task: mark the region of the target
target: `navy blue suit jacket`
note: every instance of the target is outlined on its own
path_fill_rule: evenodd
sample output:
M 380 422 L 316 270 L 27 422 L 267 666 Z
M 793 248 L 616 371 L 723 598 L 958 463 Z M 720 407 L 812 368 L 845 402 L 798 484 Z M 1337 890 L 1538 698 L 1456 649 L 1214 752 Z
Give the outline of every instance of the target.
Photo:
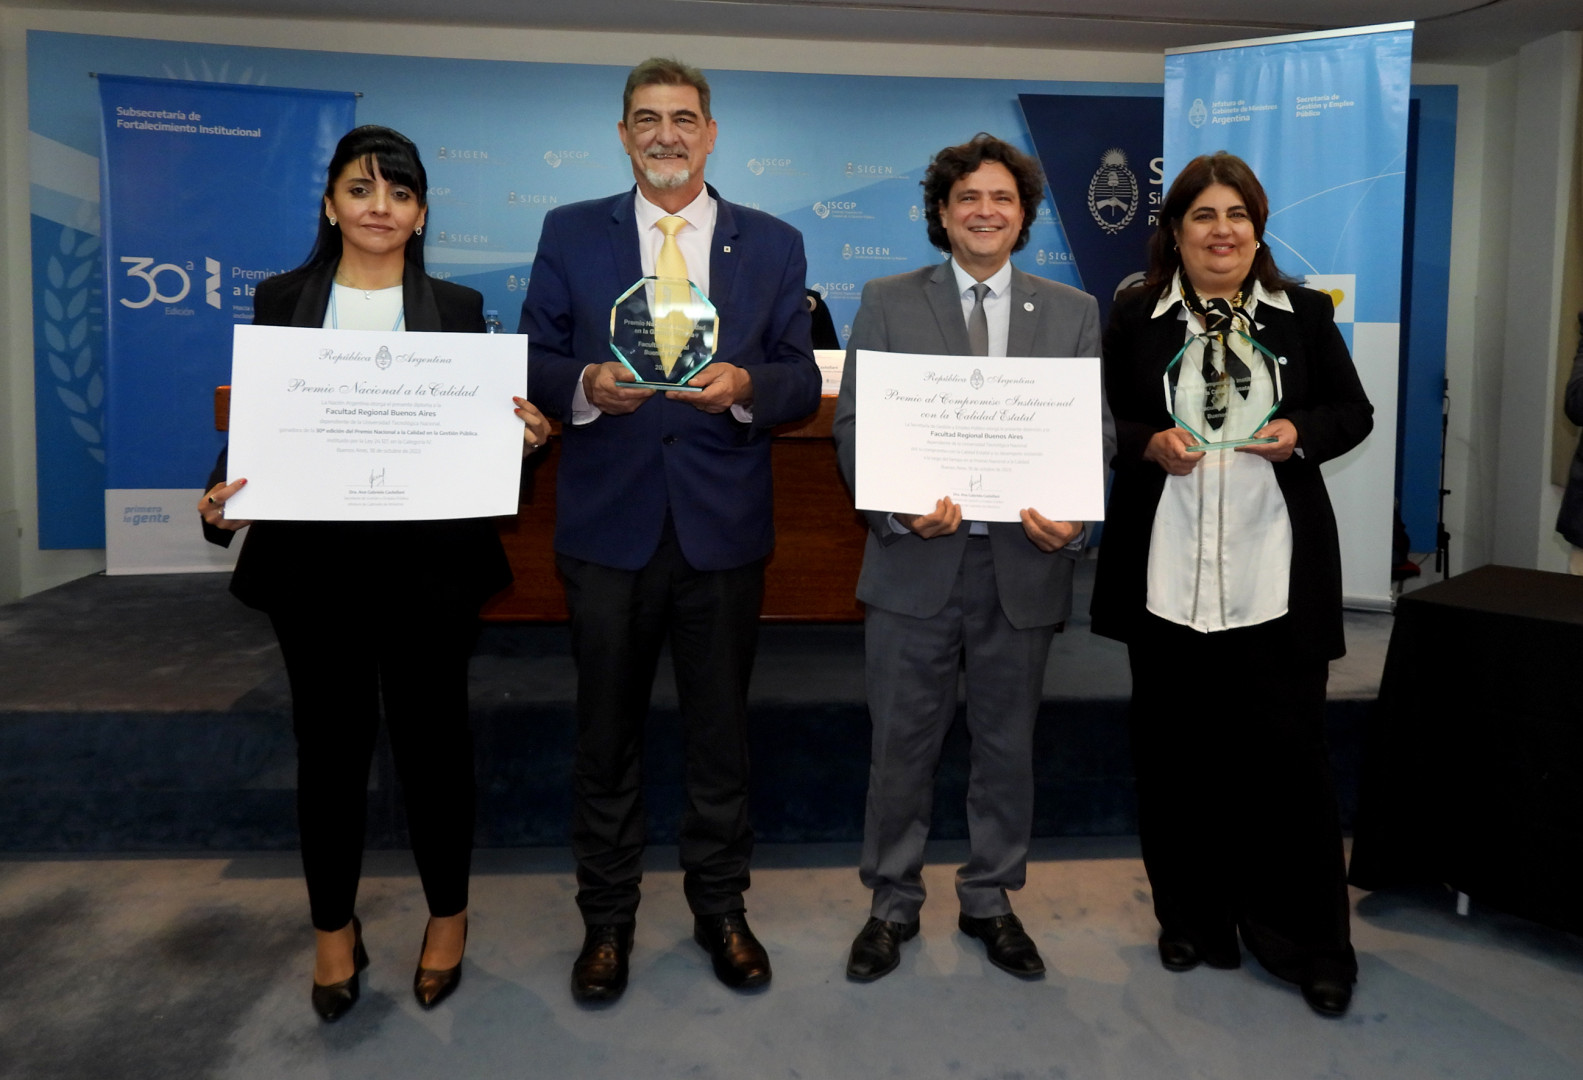
M 805 290 L 806 264 L 800 232 L 770 215 L 721 200 L 711 187 L 719 208 L 711 248 L 709 297 L 720 317 L 716 359 L 749 369 L 753 383 L 752 424 L 742 423 L 729 412 L 709 414 L 657 392 L 630 415 L 604 415 L 585 425 L 570 424 L 573 396 L 584 366 L 616 359 L 609 347 L 610 308 L 617 297 L 643 275 L 634 215 L 635 191 L 554 209 L 545 218 L 518 331 L 528 335 L 530 398 L 548 415 L 564 422 L 557 482 L 555 551 L 582 560 L 629 571 L 646 565 L 657 548 L 668 509 L 686 561 L 699 571 L 736 568 L 768 555 L 774 546 L 770 460 L 771 427 L 806 416 L 818 407 L 821 378 L 812 356 Z

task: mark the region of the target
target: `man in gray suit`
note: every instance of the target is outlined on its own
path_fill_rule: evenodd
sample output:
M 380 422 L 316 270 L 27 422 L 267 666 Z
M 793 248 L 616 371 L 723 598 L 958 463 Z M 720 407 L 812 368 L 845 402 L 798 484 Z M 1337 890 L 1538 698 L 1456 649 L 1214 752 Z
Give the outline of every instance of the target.
M 1086 535 L 1082 522 L 1051 520 L 1032 508 L 1022 510 L 1020 523 L 963 521 L 960 506 L 942 497 L 933 511 L 922 515 L 865 511 L 870 528 L 856 596 L 866 604 L 866 687 L 874 734 L 860 875 L 873 894 L 871 916 L 853 944 L 846 973 L 855 980 L 875 980 L 898 966 L 901 943 L 917 934 L 924 893 L 921 874 L 940 748 L 956 712 L 959 670 L 965 668 L 971 754 L 967 809 L 971 855 L 956 877 L 961 931 L 984 942 L 991 963 L 1024 978 L 1043 974 L 1043 960 L 1011 909 L 1007 893 L 1023 885 L 1033 814 L 1032 738 L 1051 638 L 1070 610 L 1072 571 Z M 1088 357 L 1099 355 L 1098 304 L 1086 293 L 1021 272 L 1010 265 L 1010 254 L 1025 245 L 1045 183 L 1037 161 L 1001 140 L 982 134 L 936 155 L 922 183 L 930 241 L 951 256 L 947 262 L 867 283 L 854 323 L 833 427 L 840 467 L 849 487 L 855 476 L 857 350 L 946 355 Z M 1105 409 L 1105 462 L 1114 448 L 1113 426 Z

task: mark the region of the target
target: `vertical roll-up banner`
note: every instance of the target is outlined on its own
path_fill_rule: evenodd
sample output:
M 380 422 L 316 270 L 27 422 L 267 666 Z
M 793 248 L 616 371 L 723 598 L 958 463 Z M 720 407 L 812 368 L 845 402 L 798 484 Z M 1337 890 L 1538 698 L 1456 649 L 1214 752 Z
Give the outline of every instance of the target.
M 1323 467 L 1341 533 L 1344 599 L 1353 606 L 1387 608 L 1390 603 L 1391 538 L 1412 22 L 1178 49 L 1165 54 L 1165 186 L 1196 155 L 1225 149 L 1249 162 L 1268 194 L 1271 212 L 1264 237 L 1282 270 L 1333 297 L 1337 319 L 1374 409 L 1374 431 L 1362 446 Z
M 356 98 L 350 93 L 99 75 L 102 112 L 101 187 L 107 318 L 105 402 L 107 572 L 114 574 L 228 569 L 238 546 L 228 551 L 203 542 L 195 507 L 224 439 L 214 424 L 214 389 L 229 379 L 231 326 L 252 320 L 252 295 L 258 281 L 302 263 L 313 241 L 328 164 L 337 140 L 354 125 Z

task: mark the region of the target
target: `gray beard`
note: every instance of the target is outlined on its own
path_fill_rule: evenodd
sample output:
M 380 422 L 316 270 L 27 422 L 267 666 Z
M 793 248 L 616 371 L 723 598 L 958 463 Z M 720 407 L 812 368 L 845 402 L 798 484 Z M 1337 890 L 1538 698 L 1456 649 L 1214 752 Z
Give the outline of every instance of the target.
M 652 168 L 644 168 L 644 176 L 654 188 L 661 190 L 672 190 L 686 186 L 691 181 L 691 168 L 672 173 L 662 173 Z

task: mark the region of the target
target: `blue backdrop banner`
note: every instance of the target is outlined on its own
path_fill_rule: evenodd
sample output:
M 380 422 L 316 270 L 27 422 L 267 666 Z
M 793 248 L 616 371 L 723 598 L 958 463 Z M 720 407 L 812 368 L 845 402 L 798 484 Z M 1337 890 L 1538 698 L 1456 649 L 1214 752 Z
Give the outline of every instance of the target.
M 315 234 L 326 169 L 337 140 L 355 124 L 355 94 L 101 75 L 102 135 L 101 169 L 106 328 L 106 544 L 110 572 L 204 568 L 210 559 L 182 492 L 201 486 L 222 444 L 212 414 L 213 388 L 229 380 L 231 327 L 252 320 L 252 294 L 257 281 L 301 263 Z
M 1102 326 L 1108 319 L 1111 303 L 1118 289 L 1139 282 L 1147 266 L 1147 240 L 1158 223 L 1156 214 L 1162 198 L 1161 101 L 1157 97 L 1021 94 L 1020 101 L 1028 129 L 1036 147 L 1065 237 L 1075 260 L 1082 287 L 1098 298 Z
M 430 183 L 425 259 L 430 273 L 479 289 L 508 329 L 515 327 L 545 213 L 559 205 L 631 188 L 632 172 L 615 133 L 626 67 L 297 50 L 57 33 L 28 31 L 28 103 L 33 245 L 37 447 L 41 546 L 98 547 L 105 527 L 101 426 L 93 388 L 102 386 L 105 308 L 172 330 L 177 323 L 226 317 L 208 304 L 206 258 L 221 262 L 222 301 L 234 304 L 232 268 L 262 270 L 297 264 L 311 240 L 321 178 L 279 193 L 293 208 L 269 210 L 268 192 L 204 192 L 191 204 L 221 232 L 216 240 L 194 238 L 172 206 L 144 196 L 158 216 L 157 236 L 134 248 L 123 234 L 137 223 L 117 208 L 110 284 L 101 284 L 100 203 L 101 105 L 88 71 L 199 81 L 208 89 L 246 94 L 274 86 L 358 91 L 357 120 L 393 126 L 418 144 Z M 844 341 L 865 281 L 941 259 L 927 241 L 919 181 L 934 152 L 988 130 L 1031 152 L 1018 95 L 1102 94 L 1159 98 L 1159 85 L 1032 80 L 960 79 L 710 70 L 719 138 L 706 175 L 725 198 L 772 213 L 804 232 L 810 286 L 824 294 Z M 1052 208 L 1042 202 L 1027 246 L 1014 260 L 1028 271 L 1077 285 L 1075 266 Z M 173 408 L 190 410 L 180 424 L 199 439 L 213 438 L 197 397 L 179 402 L 156 390 L 142 397 L 160 423 L 174 423 Z M 205 149 L 199 159 L 233 153 L 244 137 L 130 130 Z M 230 119 L 193 104 L 203 126 L 259 129 L 261 144 L 276 130 L 260 120 Z M 118 305 L 157 292 L 168 297 L 181 283 L 166 264 L 188 273 L 192 291 L 178 304 L 155 300 L 135 311 Z M 246 231 L 248 243 L 280 238 L 282 255 L 224 254 Z M 138 423 L 117 403 L 117 454 Z M 307 120 L 295 125 L 305 146 L 314 130 Z M 175 463 L 184 486 L 202 482 Z M 165 313 L 166 307 L 193 309 L 192 317 Z M 141 266 L 120 261 L 124 255 L 151 260 Z M 183 111 L 181 96 L 159 109 Z
M 1193 156 L 1224 149 L 1244 158 L 1255 171 L 1269 196 L 1270 214 L 1264 238 L 1283 270 L 1332 295 L 1339 324 L 1374 407 L 1375 431 L 1361 447 L 1325 467 L 1342 532 L 1344 594 L 1360 605 L 1388 607 L 1395 441 L 1412 24 L 1404 23 L 1172 51 L 1165 56 L 1165 186 Z

